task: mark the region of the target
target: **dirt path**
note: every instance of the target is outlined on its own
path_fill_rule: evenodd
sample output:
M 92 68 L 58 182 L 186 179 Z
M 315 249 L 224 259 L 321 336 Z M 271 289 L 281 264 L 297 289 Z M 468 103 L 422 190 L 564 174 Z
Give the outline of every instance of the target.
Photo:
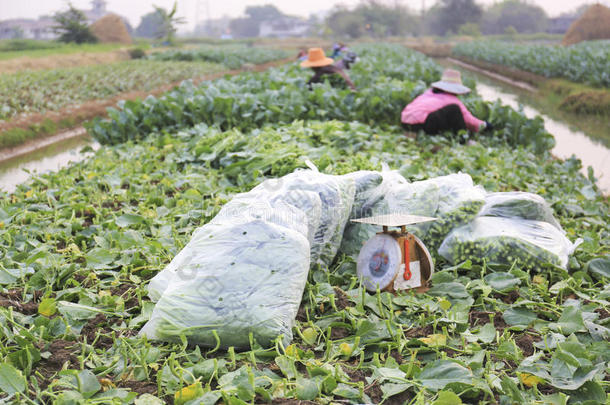
M 58 124 L 64 118 L 69 117 L 73 119 L 76 125 L 68 130 L 63 130 L 59 133 L 40 137 L 10 148 L 0 149 L 0 162 L 19 156 L 60 141 L 76 136 L 80 136 L 86 133 L 82 123 L 94 118 L 107 115 L 107 108 L 116 106 L 117 102 L 121 100 L 133 100 L 142 99 L 150 95 L 158 96 L 171 90 L 180 84 L 183 80 L 161 86 L 151 91 L 134 91 L 121 93 L 109 99 L 93 100 L 76 105 L 67 106 L 58 111 L 51 111 L 43 113 L 20 115 L 9 121 L 0 124 L 0 137 L 4 131 L 14 128 L 28 128 L 32 125 L 41 123 L 48 118 Z M 281 60 L 270 62 L 264 64 L 245 67 L 238 69 L 213 73 L 192 79 L 195 85 L 207 80 L 217 79 L 227 75 L 235 75 L 248 71 L 260 72 L 293 61 L 293 57 Z

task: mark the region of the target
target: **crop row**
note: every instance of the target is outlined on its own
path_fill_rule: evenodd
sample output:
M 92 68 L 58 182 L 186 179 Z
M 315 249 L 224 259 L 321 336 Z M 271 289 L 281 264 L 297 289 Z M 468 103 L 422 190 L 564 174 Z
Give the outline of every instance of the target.
M 568 47 L 543 45 L 517 44 L 498 41 L 474 41 L 458 43 L 452 50 L 455 55 L 506 66 L 532 72 L 550 78 L 564 78 L 576 82 L 584 83 L 596 86 L 610 87 L 610 42 L 606 41 L 585 42 Z
M 0 298 L 0 318 L 2 360 L 11 364 L 0 371 L 0 379 L 13 372 L 16 392 L 37 401 L 66 404 L 75 398 L 92 401 L 111 396 L 125 404 L 144 391 L 164 401 L 202 385 L 208 403 L 279 399 L 341 399 L 371 403 L 413 400 L 428 404 L 436 398 L 459 394 L 466 403 L 478 398 L 493 404 L 496 395 L 513 404 L 547 400 L 549 395 L 596 399 L 605 391 L 595 375 L 609 359 L 606 332 L 608 287 L 604 287 L 603 268 L 585 264 L 607 252 L 609 211 L 601 196 L 585 191 L 592 186 L 579 174 L 577 161 L 562 162 L 534 156 L 524 148 L 465 146 L 441 137 L 407 140 L 398 131 L 386 132 L 360 124 L 329 121 L 265 127 L 249 133 L 211 129 L 205 125 L 100 149 L 91 159 L 55 173 L 38 176 L 0 202 L 1 283 L 5 286 Z M 332 267 L 312 272 L 303 299 L 293 346 L 262 349 L 254 343 L 251 350 L 239 353 L 151 342 L 133 335 L 149 317 L 152 305 L 146 297 L 146 283 L 186 244 L 195 228 L 210 220 L 235 193 L 249 190 L 266 178 L 276 178 L 303 166 L 307 157 L 326 173 L 342 174 L 361 169 L 379 169 L 382 161 L 398 169 L 411 181 L 463 170 L 490 190 L 523 189 L 545 194 L 572 240 L 577 236 L 586 238 L 571 262 L 571 273 L 556 269 L 533 276 L 517 268 L 509 270 L 464 264 L 455 269 L 438 262 L 432 290 L 422 295 L 369 295 L 358 288 L 353 260 L 341 256 Z M 551 358 L 554 366 L 546 381 L 532 374 L 536 368 L 550 370 Z
M 221 64 L 230 69 L 236 69 L 240 68 L 245 64 L 261 64 L 272 61 L 285 58 L 289 56 L 288 52 L 280 49 L 250 47 L 240 46 L 207 46 L 189 50 L 173 50 L 151 54 L 148 58 L 152 60 L 171 61 L 200 61 L 211 62 Z
M 20 113 L 41 112 L 49 110 L 58 110 L 68 105 L 90 100 L 107 98 L 126 91 L 150 91 L 162 85 L 189 78 L 199 77 L 224 69 L 221 65 L 209 63 L 179 62 L 162 62 L 134 60 L 111 64 L 40 71 L 27 71 L 19 73 L 0 75 L 0 120 L 6 120 Z
M 440 76 L 440 68 L 429 59 L 420 54 L 395 46 L 376 46 L 356 48 L 362 60 L 349 72 L 359 89 L 354 93 L 344 86 L 332 86 L 328 83 L 317 85 L 310 91 L 306 84 L 310 72 L 292 64 L 263 73 L 248 73 L 195 86 L 187 82 L 162 97 L 149 97 L 142 101 L 129 101 L 109 112 L 110 120 L 97 119 L 87 129 L 102 144 L 114 144 L 131 139 L 139 139 L 151 133 L 163 130 L 185 128 L 203 122 L 224 129 L 235 127 L 244 130 L 257 128 L 267 123 L 289 123 L 295 120 L 324 119 L 353 120 L 377 126 L 398 125 L 400 112 L 404 106 Z M 494 141 L 504 140 L 514 145 L 527 145 L 539 153 L 551 149 L 555 140 L 544 129 L 542 119 L 530 120 L 508 107 L 485 103 L 474 93 L 465 101 L 479 117 L 490 121 L 502 128 L 493 137 Z
M 203 123 L 162 125 L 136 136 L 101 148 L 90 159 L 54 173 L 35 175 L 30 183 L 19 186 L 13 195 L 0 195 L 0 391 L 0 399 L 34 403 L 120 403 L 184 404 L 188 398 L 204 404 L 286 403 L 291 400 L 356 403 L 553 403 L 603 403 L 607 395 L 607 366 L 610 361 L 609 328 L 610 232 L 610 208 L 591 180 L 581 176 L 577 159 L 558 161 L 521 145 L 511 146 L 491 140 L 465 145 L 443 136 L 406 139 L 396 127 L 381 128 L 354 122 L 304 120 L 285 124 L 272 123 L 255 128 L 223 130 Z M 359 286 L 353 258 L 340 255 L 331 266 L 311 270 L 301 304 L 292 345 L 263 348 L 252 340 L 250 350 L 240 351 L 153 342 L 135 334 L 150 317 L 153 305 L 147 297 L 146 282 L 165 266 L 189 240 L 194 230 L 207 222 L 237 193 L 247 191 L 267 178 L 277 178 L 304 166 L 308 158 L 324 173 L 343 174 L 358 170 L 379 169 L 384 162 L 412 181 L 463 171 L 489 191 L 522 190 L 541 194 L 550 205 L 570 239 L 584 238 L 570 259 L 568 270 L 547 267 L 531 274 L 517 266 L 510 268 L 465 262 L 453 267 L 438 261 L 432 287 L 426 294 L 369 294 Z M 413 83 L 421 88 L 438 77 L 439 68 L 425 59 L 399 49 L 376 46 L 378 50 L 360 49 L 361 56 L 383 54 L 390 61 L 416 56 L 425 65 L 376 65 L 381 75 L 393 76 L 392 81 Z M 537 123 L 504 106 L 481 103 L 474 96 L 469 102 L 495 120 L 521 121 L 520 137 Z M 382 80 L 371 75 L 358 79 L 370 86 Z M 376 63 L 373 56 L 362 61 L 362 67 Z M 177 113 L 186 107 L 176 104 L 171 111 Z M 305 80 L 295 72 L 292 82 Z M 163 119 L 170 116 L 169 110 L 161 110 Z

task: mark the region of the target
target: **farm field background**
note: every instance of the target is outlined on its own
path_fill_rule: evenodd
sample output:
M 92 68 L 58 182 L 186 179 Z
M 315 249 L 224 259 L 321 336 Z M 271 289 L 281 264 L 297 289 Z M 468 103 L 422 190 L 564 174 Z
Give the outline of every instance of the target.
M 523 113 L 501 104 L 485 102 L 474 92 L 464 100 L 474 114 L 493 123 L 496 130 L 488 135 L 450 139 L 443 136 L 407 138 L 396 125 L 397 111 L 440 77 L 442 68 L 423 55 L 397 45 L 369 44 L 354 47 L 361 59 L 349 73 L 360 89 L 355 93 L 337 83 L 322 83 L 309 92 L 304 90 L 309 73 L 291 64 L 260 73 L 250 72 L 197 85 L 188 82 L 162 96 L 126 102 L 86 127 L 103 146 L 90 158 L 54 173 L 37 175 L 0 199 L 0 285 L 0 350 L 4 362 L 0 367 L 0 389 L 17 401 L 64 403 L 102 403 L 112 397 L 118 403 L 181 403 L 181 396 L 192 395 L 193 403 L 284 403 L 289 400 L 322 403 L 533 403 L 603 403 L 608 394 L 610 231 L 610 210 L 592 175 L 582 176 L 578 159 L 556 160 L 548 153 L 555 143 L 540 118 L 528 119 Z M 264 181 L 305 167 L 309 158 L 322 173 L 343 174 L 359 170 L 380 170 L 383 162 L 412 181 L 463 171 L 488 191 L 527 191 L 543 195 L 571 241 L 582 238 L 565 269 L 551 265 L 528 272 L 518 266 L 496 267 L 472 258 L 457 265 L 448 264 L 434 252 L 437 269 L 429 293 L 369 294 L 358 284 L 353 257 L 338 255 L 329 267 L 311 269 L 290 346 L 264 348 L 252 341 L 250 350 L 243 351 L 154 342 L 136 335 L 155 307 L 147 296 L 147 282 L 180 251 L 196 228 L 210 221 L 227 201 Z M 192 66 L 194 62 L 142 61 L 140 66 Z M 185 58 L 181 52 L 161 58 Z

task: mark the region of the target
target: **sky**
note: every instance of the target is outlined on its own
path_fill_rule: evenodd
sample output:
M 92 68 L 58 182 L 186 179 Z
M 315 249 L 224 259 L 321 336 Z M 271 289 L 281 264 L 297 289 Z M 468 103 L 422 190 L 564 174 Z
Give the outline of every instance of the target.
M 273 4 L 286 14 L 308 16 L 313 13 L 328 10 L 337 5 L 352 6 L 358 4 L 361 0 L 178 0 L 179 14 L 187 18 L 187 22 L 181 30 L 190 30 L 194 27 L 198 14 L 200 20 L 206 19 L 208 15 L 212 18 L 218 18 L 224 16 L 236 17 L 242 15 L 246 6 L 252 5 Z M 41 15 L 53 13 L 59 9 L 67 7 L 67 0 L 0 0 L 0 20 L 15 18 L 36 18 Z M 131 23 L 135 27 L 139 24 L 141 16 L 153 10 L 153 4 L 163 7 L 170 8 L 175 0 L 107 0 L 108 10 L 127 17 Z M 551 16 L 556 16 L 564 12 L 571 11 L 583 4 L 590 3 L 594 0 L 526 0 L 542 7 Z M 437 0 L 378 0 L 382 2 L 395 3 L 401 3 L 410 7 L 415 10 L 421 10 L 422 4 L 430 8 Z M 89 8 L 90 0 L 71 0 L 76 7 L 85 9 Z M 490 5 L 499 0 L 476 0 L 478 4 Z M 610 0 L 602 0 L 601 3 L 608 5 Z

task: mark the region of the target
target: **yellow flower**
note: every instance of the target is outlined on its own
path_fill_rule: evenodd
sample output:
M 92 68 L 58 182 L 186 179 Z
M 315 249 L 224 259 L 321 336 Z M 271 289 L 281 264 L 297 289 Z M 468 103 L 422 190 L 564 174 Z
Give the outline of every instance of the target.
M 200 382 L 197 382 L 193 384 L 185 387 L 180 390 L 175 392 L 174 399 L 174 405 L 182 405 L 189 401 L 190 401 L 204 395 L 204 391 Z

